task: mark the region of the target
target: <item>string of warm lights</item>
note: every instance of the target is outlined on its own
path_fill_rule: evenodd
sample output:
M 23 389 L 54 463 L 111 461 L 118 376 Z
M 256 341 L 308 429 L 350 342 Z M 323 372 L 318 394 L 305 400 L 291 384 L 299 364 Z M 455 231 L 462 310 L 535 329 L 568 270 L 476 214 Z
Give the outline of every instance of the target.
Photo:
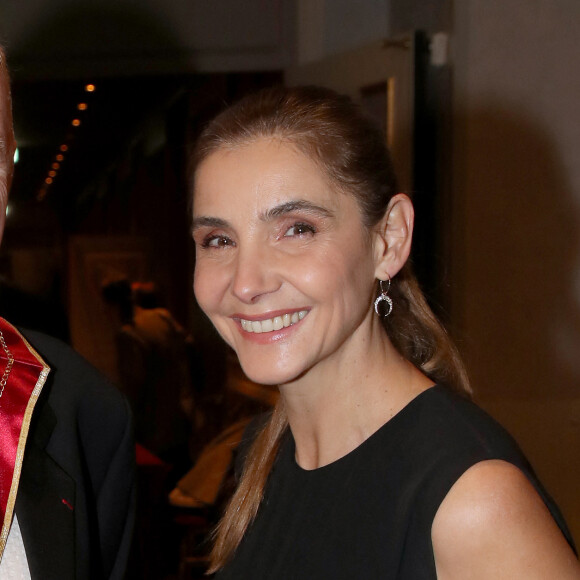
M 75 134 L 68 133 L 63 142 L 59 147 L 58 151 L 51 162 L 50 167 L 37 195 L 37 200 L 41 201 L 45 198 L 58 175 L 58 174 L 69 150 L 71 141 Z M 76 110 L 70 123 L 74 130 L 81 126 L 82 122 L 82 114 L 87 110 L 89 106 L 85 99 L 76 105 Z M 96 86 L 91 83 L 84 85 L 84 92 L 89 94 L 87 97 L 96 90 Z

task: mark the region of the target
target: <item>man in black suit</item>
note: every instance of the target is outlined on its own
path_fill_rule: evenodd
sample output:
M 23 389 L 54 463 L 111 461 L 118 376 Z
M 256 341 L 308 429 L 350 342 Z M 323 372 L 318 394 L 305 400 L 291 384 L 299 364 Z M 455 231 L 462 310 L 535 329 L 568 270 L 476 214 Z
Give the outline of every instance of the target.
M 83 359 L 66 345 L 38 332 L 20 331 L 0 317 L 0 575 L 1 579 L 63 580 L 120 579 L 124 576 L 130 548 L 134 516 L 135 490 L 134 448 L 130 408 L 123 396 Z M 9 81 L 4 52 L 0 46 L 0 237 L 4 227 L 6 205 L 12 178 L 15 142 L 13 133 Z

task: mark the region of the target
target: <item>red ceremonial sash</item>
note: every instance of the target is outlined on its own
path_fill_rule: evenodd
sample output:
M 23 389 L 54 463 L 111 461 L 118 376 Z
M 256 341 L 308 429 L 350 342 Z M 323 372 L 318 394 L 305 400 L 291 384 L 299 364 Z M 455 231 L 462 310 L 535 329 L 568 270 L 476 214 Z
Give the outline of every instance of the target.
M 0 318 L 0 489 L 0 521 L 2 525 L 0 535 L 0 561 L 3 554 L 12 520 L 27 437 L 33 410 L 50 369 L 19 332 L 4 319 Z

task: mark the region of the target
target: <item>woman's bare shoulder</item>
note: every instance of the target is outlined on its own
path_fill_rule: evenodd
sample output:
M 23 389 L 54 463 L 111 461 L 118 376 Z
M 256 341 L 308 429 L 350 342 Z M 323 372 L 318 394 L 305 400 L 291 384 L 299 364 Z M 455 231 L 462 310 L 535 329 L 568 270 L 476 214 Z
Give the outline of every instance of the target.
M 488 460 L 476 464 L 466 471 L 453 486 L 439 508 L 432 526 L 432 540 L 439 580 L 492 578 L 496 579 L 580 579 L 580 564 L 541 498 L 525 475 L 515 465 L 499 460 Z

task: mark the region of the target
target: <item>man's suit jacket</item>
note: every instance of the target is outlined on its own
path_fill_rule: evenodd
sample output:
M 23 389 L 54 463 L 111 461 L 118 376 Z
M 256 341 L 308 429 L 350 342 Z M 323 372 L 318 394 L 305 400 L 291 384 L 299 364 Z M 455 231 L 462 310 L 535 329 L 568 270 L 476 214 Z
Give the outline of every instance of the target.
M 130 409 L 124 397 L 89 364 L 69 347 L 57 340 L 33 331 L 21 331 L 27 340 L 52 369 L 34 411 L 27 442 L 16 503 L 16 511 L 33 580 L 66 580 L 121 579 L 124 575 L 130 549 L 135 507 L 135 478 L 134 447 Z

